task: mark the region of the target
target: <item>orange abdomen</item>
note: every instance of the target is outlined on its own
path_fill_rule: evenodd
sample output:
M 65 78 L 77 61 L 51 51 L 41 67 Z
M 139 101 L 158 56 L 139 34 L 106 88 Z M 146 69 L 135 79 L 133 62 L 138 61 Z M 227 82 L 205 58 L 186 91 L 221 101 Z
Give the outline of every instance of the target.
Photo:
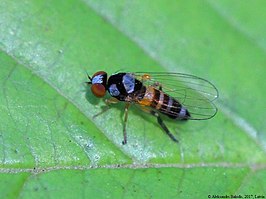
M 189 119 L 190 115 L 187 109 L 180 103 L 178 101 L 162 91 L 150 86 L 151 87 L 146 87 L 145 95 L 142 99 L 138 101 L 139 104 L 145 106 L 149 106 L 157 110 L 161 113 L 168 116 L 169 117 L 175 119 L 179 119 L 183 120 L 185 119 Z

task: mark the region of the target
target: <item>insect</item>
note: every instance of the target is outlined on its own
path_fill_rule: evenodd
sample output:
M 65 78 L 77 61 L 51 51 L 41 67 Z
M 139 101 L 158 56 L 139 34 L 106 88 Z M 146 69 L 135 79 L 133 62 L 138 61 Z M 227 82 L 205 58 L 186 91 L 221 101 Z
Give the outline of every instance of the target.
M 123 132 L 123 139 L 122 144 L 127 144 L 127 139 L 126 126 L 128 118 L 128 112 L 129 106 L 133 104 L 138 106 L 141 110 L 150 114 L 156 117 L 159 124 L 165 132 L 174 142 L 179 142 L 172 133 L 171 133 L 163 121 L 161 116 L 164 115 L 175 120 L 206 120 L 215 116 L 217 112 L 217 109 L 213 102 L 218 96 L 218 91 L 212 83 L 202 78 L 196 76 L 180 73 L 155 72 L 151 73 L 139 72 L 134 73 L 122 72 L 114 74 L 108 77 L 106 72 L 100 71 L 95 73 L 91 78 L 88 74 L 88 77 L 90 81 L 85 83 L 91 86 L 91 91 L 96 97 L 100 98 L 104 97 L 107 90 L 111 96 L 111 98 L 105 100 L 106 106 L 102 112 L 98 113 L 95 117 L 108 110 L 111 104 L 121 101 L 125 103 L 124 123 Z

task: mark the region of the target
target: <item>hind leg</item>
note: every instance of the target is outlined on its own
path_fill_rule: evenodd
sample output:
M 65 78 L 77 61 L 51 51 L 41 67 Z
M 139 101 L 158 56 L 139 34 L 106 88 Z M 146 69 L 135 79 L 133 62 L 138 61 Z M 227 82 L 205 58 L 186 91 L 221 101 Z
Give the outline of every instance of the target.
M 150 113 L 157 118 L 157 121 L 162 128 L 165 132 L 173 141 L 178 143 L 178 141 L 174 136 L 169 130 L 158 113 L 152 110 L 151 109 Z
M 169 130 L 163 121 L 158 112 L 155 112 L 157 111 L 146 109 L 148 108 L 141 107 L 142 110 L 148 113 L 149 113 L 157 118 L 157 121 L 158 123 L 164 131 L 174 142 L 178 143 L 178 141 L 175 137 Z

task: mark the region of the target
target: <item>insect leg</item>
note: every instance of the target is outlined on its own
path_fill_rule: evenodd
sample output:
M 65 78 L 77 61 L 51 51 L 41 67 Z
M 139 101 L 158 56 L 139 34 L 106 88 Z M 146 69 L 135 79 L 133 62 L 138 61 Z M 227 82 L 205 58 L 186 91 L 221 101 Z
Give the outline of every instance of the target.
M 107 99 L 104 101 L 106 105 L 106 106 L 103 107 L 102 111 L 93 116 L 93 119 L 102 114 L 108 110 L 109 110 L 111 104 L 115 104 L 119 102 L 120 101 L 115 98 L 110 98 L 108 99 Z
M 122 143 L 124 146 L 127 142 L 127 138 L 126 127 L 128 116 L 128 110 L 130 103 L 126 103 L 125 109 L 124 122 L 123 133 L 124 141 L 123 139 Z
M 158 113 L 156 111 L 150 110 L 150 113 L 157 118 L 157 121 L 162 128 L 165 132 L 173 141 L 178 143 L 178 141 L 174 136 L 169 130 L 165 124 L 164 123 L 162 119 Z
M 141 107 L 141 111 L 142 109 L 143 111 L 151 114 L 157 118 L 157 121 L 162 128 L 165 132 L 173 141 L 178 143 L 178 141 L 174 136 L 169 130 L 165 124 L 164 123 L 162 119 L 159 114 L 155 111 L 154 110 L 150 110 L 144 107 Z

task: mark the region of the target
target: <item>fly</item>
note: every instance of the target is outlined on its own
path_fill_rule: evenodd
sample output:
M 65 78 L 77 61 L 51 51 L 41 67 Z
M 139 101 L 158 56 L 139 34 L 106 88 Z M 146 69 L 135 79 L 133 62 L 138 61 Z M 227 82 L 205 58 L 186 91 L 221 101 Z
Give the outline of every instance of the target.
M 206 120 L 215 116 L 217 112 L 217 109 L 213 102 L 218 96 L 218 91 L 212 83 L 202 78 L 196 76 L 180 73 L 168 73 L 162 72 L 144 73 L 140 72 L 132 73 L 117 73 L 107 77 L 107 73 L 103 71 L 100 71 L 95 73 L 92 77 L 88 76 L 90 81 L 86 83 L 91 85 L 91 90 L 94 95 L 99 98 L 104 97 L 107 90 L 111 96 L 111 98 L 105 100 L 106 108 L 96 116 L 106 111 L 110 106 L 110 105 L 121 101 L 125 103 L 125 108 L 123 134 L 124 139 L 123 139 L 122 144 L 127 144 L 127 139 L 126 126 L 128 118 L 128 110 L 130 105 L 133 104 L 138 105 L 142 111 L 146 112 L 156 117 L 159 124 L 165 132 L 174 142 L 179 142 L 172 133 L 171 133 L 163 121 L 160 115 L 165 115 L 174 120 Z

